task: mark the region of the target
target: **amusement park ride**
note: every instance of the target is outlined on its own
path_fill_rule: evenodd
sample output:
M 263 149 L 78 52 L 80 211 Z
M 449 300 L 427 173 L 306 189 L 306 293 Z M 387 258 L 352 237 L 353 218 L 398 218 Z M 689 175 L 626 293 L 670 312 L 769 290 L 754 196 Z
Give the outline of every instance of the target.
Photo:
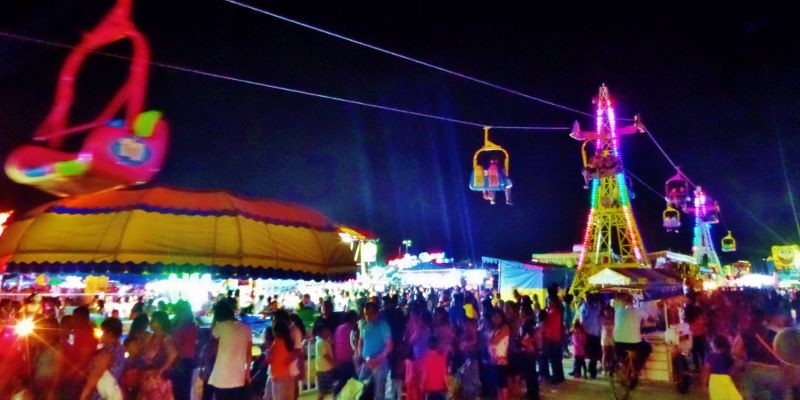
M 646 130 L 638 114 L 630 125 L 618 127 L 610 94 L 607 87 L 602 85 L 594 102 L 597 106 L 596 115 L 596 129 L 592 131 L 583 131 L 576 121 L 570 137 L 583 142 L 581 148 L 585 188 L 591 189 L 590 210 L 586 225 L 581 252 L 578 259 L 577 274 L 570 290 L 575 295 L 582 296 L 589 289 L 588 278 L 606 267 L 649 268 L 647 257 L 631 207 L 632 192 L 630 178 L 626 176 L 622 163 L 620 138 L 625 135 L 642 133 Z M 668 205 L 662 214 L 664 228 L 669 232 L 677 232 L 681 226 L 681 212 L 695 216 L 694 235 L 692 250 L 700 272 L 717 272 L 721 265 L 712 241 L 710 226 L 719 223 L 719 205 L 708 196 L 699 185 L 695 187 L 680 169 L 676 168 L 676 174 L 666 181 L 664 195 Z M 485 200 L 495 204 L 495 191 L 505 191 L 507 204 L 511 204 L 510 190 L 513 184 L 508 176 L 509 166 L 509 152 L 488 138 L 490 127 L 484 127 L 484 145 L 473 155 L 473 164 L 469 187 L 472 191 L 481 191 Z M 722 252 L 736 251 L 736 242 L 730 231 L 722 240 Z
M 23 146 L 13 151 L 6 161 L 5 170 L 10 178 L 19 183 L 29 185 L 58 196 L 69 196 L 110 190 L 147 182 L 160 170 L 166 151 L 169 128 L 160 111 L 143 111 L 150 58 L 150 52 L 146 38 L 138 31 L 130 19 L 132 0 L 118 0 L 114 7 L 95 29 L 87 33 L 67 58 L 61 70 L 54 103 L 50 113 L 34 134 L 34 140 L 43 144 Z M 99 48 L 125 38 L 131 39 L 133 54 L 128 79 L 94 121 L 74 126 L 69 125 L 69 114 L 74 98 L 76 76 L 88 54 Z M 89 131 L 78 154 L 61 150 L 64 137 Z M 114 119 L 120 113 L 124 114 L 124 119 Z
M 603 85 L 594 101 L 597 107 L 596 114 L 596 130 L 584 132 L 576 121 L 571 137 L 582 142 L 583 174 L 590 187 L 590 209 L 586 225 L 581 252 L 578 261 L 576 274 L 570 292 L 581 298 L 590 287 L 587 279 L 597 272 L 607 267 L 619 267 L 640 268 L 648 266 L 647 257 L 631 207 L 628 186 L 623 167 L 619 140 L 620 136 L 644 132 L 644 127 L 637 116 L 632 125 L 618 128 L 611 98 L 607 87 Z
M 60 73 L 53 107 L 33 136 L 38 145 L 25 145 L 13 151 L 6 161 L 5 171 L 12 180 L 60 196 L 71 196 L 111 190 L 146 183 L 161 169 L 166 153 L 169 127 L 159 111 L 144 111 L 150 53 L 147 41 L 130 19 L 133 0 L 117 0 L 114 7 L 95 29 L 87 33 L 67 58 Z M 582 142 L 583 177 L 590 192 L 590 206 L 575 278 L 570 291 L 582 297 L 589 288 L 588 278 L 605 267 L 649 268 L 647 256 L 631 207 L 632 194 L 622 161 L 620 140 L 622 136 L 647 132 L 638 115 L 631 125 L 618 126 L 610 94 L 606 86 L 602 85 L 594 101 L 596 108 L 595 130 L 585 132 L 576 121 L 570 137 Z M 128 78 L 96 119 L 90 122 L 71 126 L 68 118 L 74 97 L 76 76 L 88 54 L 124 38 L 131 40 L 133 51 Z M 719 207 L 699 186 L 695 187 L 679 169 L 665 184 L 666 209 L 663 213 L 663 226 L 669 231 L 676 231 L 681 227 L 680 212 L 695 215 L 693 253 L 699 265 L 719 267 L 720 263 L 711 240 L 710 225 L 719 223 Z M 484 144 L 474 153 L 469 188 L 482 193 L 485 200 L 495 205 L 496 192 L 504 191 L 506 204 L 511 205 L 512 182 L 509 176 L 509 152 L 489 139 L 489 126 L 484 128 Z M 61 149 L 65 136 L 88 132 L 80 151 L 73 153 Z M 722 251 L 735 251 L 736 243 L 730 232 L 722 241 Z M 123 119 L 115 119 L 121 113 Z
M 497 191 L 504 191 L 507 205 L 512 205 L 511 196 L 511 189 L 513 184 L 509 176 L 509 154 L 505 149 L 489 140 L 489 134 L 490 126 L 484 127 L 484 145 L 476 151 L 473 157 L 473 169 L 469 185 L 469 188 L 474 191 L 482 191 L 484 200 L 489 201 L 493 206 L 495 203 L 495 196 Z
M 720 207 L 700 186 L 696 186 L 693 191 L 690 191 L 691 183 L 680 170 L 665 183 L 665 198 L 667 202 L 667 207 L 663 214 L 663 226 L 669 232 L 677 232 L 681 225 L 679 208 L 685 213 L 694 216 L 693 255 L 701 269 L 714 272 L 719 271 L 721 264 L 713 243 L 711 232 L 711 225 L 720 223 Z M 727 234 L 721 241 L 721 248 L 723 252 L 732 252 L 736 250 L 736 241 L 729 230 Z

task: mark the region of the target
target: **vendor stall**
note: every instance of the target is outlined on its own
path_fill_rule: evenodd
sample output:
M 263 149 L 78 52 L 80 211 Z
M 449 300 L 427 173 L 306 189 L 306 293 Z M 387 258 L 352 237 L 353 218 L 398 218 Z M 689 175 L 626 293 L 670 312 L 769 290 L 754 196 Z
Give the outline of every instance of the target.
M 574 276 L 574 270 L 568 267 L 531 264 L 488 257 L 482 257 L 483 264 L 496 264 L 498 269 L 500 295 L 502 299 L 512 299 L 515 288 L 522 295 L 536 295 L 543 304 L 546 297 L 546 288 L 553 283 L 557 284 L 561 289 L 569 288 Z
M 482 269 L 468 268 L 460 268 L 452 264 L 439 264 L 432 262 L 424 262 L 411 267 L 397 271 L 402 286 L 414 286 L 434 288 L 448 288 L 462 285 L 474 288 L 482 286 L 488 276 L 488 272 Z
M 610 267 L 599 271 L 587 279 L 594 289 L 589 292 L 589 298 L 600 298 L 604 301 L 608 301 L 618 293 L 631 293 L 638 301 L 638 308 L 644 310 L 655 322 L 642 337 L 652 345 L 653 350 L 640 375 L 642 379 L 658 381 L 673 381 L 676 377 L 674 373 L 674 362 L 691 350 L 691 335 L 687 324 L 683 321 L 681 309 L 685 299 L 680 277 L 664 270 L 645 268 L 614 268 Z

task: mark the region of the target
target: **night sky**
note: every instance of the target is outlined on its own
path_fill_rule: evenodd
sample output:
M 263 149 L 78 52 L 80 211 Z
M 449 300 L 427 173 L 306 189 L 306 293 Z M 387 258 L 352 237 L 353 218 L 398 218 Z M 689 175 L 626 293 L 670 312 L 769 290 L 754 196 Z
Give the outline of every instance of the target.
M 723 262 L 748 259 L 761 266 L 772 244 L 799 243 L 778 145 L 782 140 L 788 181 L 800 196 L 800 30 L 788 9 L 733 8 L 643 4 L 607 9 L 594 5 L 567 4 L 560 9 L 496 2 L 313 2 L 252 0 L 251 4 L 417 58 L 591 113 L 591 99 L 602 82 L 609 86 L 620 117 L 641 113 L 647 126 L 686 174 L 720 202 L 723 222 L 712 230 L 716 243 L 729 228 L 738 239 L 739 253 L 720 253 Z M 273 198 L 314 207 L 338 222 L 374 230 L 382 240 L 384 257 L 395 252 L 403 238 L 415 241 L 412 251 L 443 250 L 458 259 L 485 256 L 527 260 L 532 252 L 565 251 L 581 240 L 589 201 L 580 172 L 580 144 L 563 133 L 496 131 L 491 138 L 510 152 L 515 206 L 489 205 L 467 188 L 472 154 L 482 143 L 481 129 L 363 108 L 153 67 L 147 107 L 163 110 L 171 125 L 171 148 L 165 165 L 153 184 L 202 189 L 222 189 L 248 196 Z M 136 0 L 134 20 L 150 41 L 154 60 L 284 86 L 478 122 L 505 125 L 571 126 L 574 119 L 591 128 L 591 119 L 459 79 L 219 1 Z M 26 143 L 51 106 L 57 74 L 68 51 L 0 38 L 0 156 L 3 160 L 14 147 Z M 0 3 L 0 29 L 4 31 L 72 44 L 110 8 L 111 0 L 13 0 Z M 127 72 L 126 62 L 97 56 L 89 59 L 80 76 L 73 121 L 89 120 L 103 106 Z M 634 210 L 647 250 L 691 251 L 691 228 L 670 235 L 660 227 L 664 200 L 634 180 Z M 622 154 L 627 168 L 659 192 L 674 171 L 645 134 L 625 137 Z M 52 198 L 14 183 L 0 176 L 0 208 L 28 209 Z M 105 50 L 127 54 L 130 48 L 124 43 Z

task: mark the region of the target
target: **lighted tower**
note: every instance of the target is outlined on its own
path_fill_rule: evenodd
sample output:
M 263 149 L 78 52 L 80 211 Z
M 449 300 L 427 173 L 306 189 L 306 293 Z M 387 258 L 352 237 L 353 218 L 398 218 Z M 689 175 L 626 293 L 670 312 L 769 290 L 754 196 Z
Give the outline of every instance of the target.
M 583 239 L 583 246 L 578 261 L 576 274 L 570 292 L 579 297 L 583 296 L 589 288 L 588 278 L 605 267 L 648 267 L 647 256 L 632 212 L 629 193 L 623 167 L 619 137 L 623 135 L 644 132 L 643 126 L 637 116 L 633 125 L 617 127 L 612 101 L 606 86 L 602 85 L 596 100 L 596 131 L 582 131 L 576 121 L 571 137 L 583 142 L 582 149 L 584 169 L 583 173 L 591 192 L 590 207 Z
M 693 205 L 685 208 L 685 212 L 694 214 L 695 218 L 694 235 L 692 251 L 693 255 L 701 269 L 701 273 L 709 270 L 713 270 L 720 274 L 720 269 L 721 264 L 713 244 L 710 231 L 711 225 L 719 222 L 719 206 L 704 192 L 700 186 L 696 186 L 694 193 L 694 198 Z

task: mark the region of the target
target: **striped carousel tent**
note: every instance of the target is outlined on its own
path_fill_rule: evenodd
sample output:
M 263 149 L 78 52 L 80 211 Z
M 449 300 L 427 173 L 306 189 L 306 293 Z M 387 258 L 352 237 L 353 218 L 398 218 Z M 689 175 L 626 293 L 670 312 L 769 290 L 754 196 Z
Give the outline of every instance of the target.
M 62 199 L 42 206 L 12 219 L 0 240 L 0 263 L 5 264 L 6 272 L 89 273 L 127 273 L 150 274 L 183 273 L 211 273 L 220 277 L 239 277 L 330 280 L 346 280 L 355 276 L 354 255 L 348 244 L 343 242 L 339 234 L 340 228 L 323 215 L 309 208 L 271 200 L 244 199 L 225 192 L 190 191 L 163 187 L 155 187 L 141 190 L 119 190 Z

